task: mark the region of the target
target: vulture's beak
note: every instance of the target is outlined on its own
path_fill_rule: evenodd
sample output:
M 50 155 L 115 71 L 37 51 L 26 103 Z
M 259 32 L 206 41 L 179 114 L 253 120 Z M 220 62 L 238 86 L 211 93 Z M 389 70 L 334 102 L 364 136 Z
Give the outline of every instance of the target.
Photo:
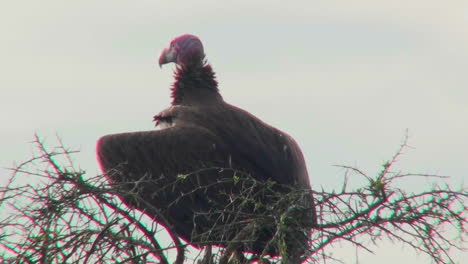
M 159 65 L 160 67 L 164 64 L 172 62 L 176 62 L 177 57 L 177 53 L 174 47 L 170 47 L 163 50 L 159 58 Z

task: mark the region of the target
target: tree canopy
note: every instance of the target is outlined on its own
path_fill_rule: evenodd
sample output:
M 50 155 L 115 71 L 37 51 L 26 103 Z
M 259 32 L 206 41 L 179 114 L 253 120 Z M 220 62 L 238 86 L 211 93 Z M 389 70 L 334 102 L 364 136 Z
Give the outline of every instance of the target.
M 5 263 L 214 263 L 244 263 L 250 261 L 260 263 L 289 263 L 287 253 L 295 237 L 305 234 L 295 220 L 308 209 L 290 203 L 299 195 L 295 189 L 287 195 L 282 194 L 274 205 L 266 205 L 258 202 L 257 197 L 277 183 L 269 181 L 261 182 L 240 173 L 230 179 L 235 184 L 242 186 L 242 193 L 231 194 L 232 207 L 222 213 L 233 220 L 222 227 L 212 227 L 217 230 L 229 229 L 229 225 L 243 225 L 242 231 L 223 248 L 214 248 L 207 246 L 201 249 L 193 249 L 176 236 L 170 227 L 164 228 L 140 211 L 124 206 L 118 197 L 136 194 L 109 183 L 103 175 L 87 175 L 82 169 L 77 169 L 71 158 L 75 152 L 66 148 L 59 139 L 58 147 L 49 149 L 37 135 L 34 141 L 38 151 L 34 157 L 12 169 L 12 175 L 7 185 L 0 187 L 0 259 Z M 439 181 L 444 178 L 436 175 L 410 174 L 392 170 L 394 165 L 407 147 L 406 138 L 395 155 L 381 166 L 381 171 L 376 175 L 371 176 L 355 167 L 341 166 L 345 172 L 343 184 L 339 190 L 313 190 L 319 221 L 309 238 L 309 248 L 301 263 L 329 263 L 334 260 L 332 246 L 338 243 L 349 243 L 360 250 L 371 251 L 369 245 L 386 239 L 409 246 L 418 252 L 424 253 L 435 263 L 457 263 L 451 256 L 451 251 L 463 249 L 467 233 L 467 203 L 468 193 L 464 187 L 454 189 L 448 185 L 434 184 L 422 192 L 410 193 L 400 186 L 409 177 L 423 177 Z M 276 231 L 268 246 L 278 249 L 281 255 L 273 258 L 267 254 L 239 254 L 237 249 L 249 241 L 249 236 L 267 224 Z M 238 223 L 234 213 L 242 211 L 243 206 L 255 206 L 264 208 L 248 222 Z M 348 183 L 356 177 L 363 177 L 367 183 L 357 188 L 350 188 Z M 198 186 L 202 189 L 216 188 L 217 183 L 207 186 Z M 180 181 L 186 180 L 190 174 L 180 176 Z

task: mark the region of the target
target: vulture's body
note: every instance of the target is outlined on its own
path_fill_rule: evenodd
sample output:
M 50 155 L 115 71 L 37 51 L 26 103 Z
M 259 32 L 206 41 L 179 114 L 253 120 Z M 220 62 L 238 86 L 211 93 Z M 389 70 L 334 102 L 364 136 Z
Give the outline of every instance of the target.
M 232 239 L 243 229 L 241 224 L 229 227 L 223 226 L 228 220 L 222 217 L 233 204 L 229 193 L 234 194 L 239 193 L 240 185 L 222 179 L 233 179 L 235 173 L 245 173 L 260 181 L 270 180 L 299 189 L 311 190 L 307 170 L 300 149 L 294 140 L 287 134 L 266 124 L 248 112 L 226 103 L 219 93 L 214 74 L 210 65 L 203 62 L 204 55 L 203 50 L 183 55 L 183 48 L 189 49 L 199 41 L 195 36 L 184 35 L 188 40 L 177 45 L 177 39 L 171 43 L 171 48 L 178 48 L 178 55 L 174 58 L 167 55 L 172 50 L 165 50 L 159 61 L 164 63 L 173 61 L 178 64 L 172 93 L 173 101 L 171 106 L 154 117 L 159 130 L 108 135 L 101 138 L 97 145 L 98 158 L 103 170 L 113 183 L 125 184 L 121 188 L 131 194 L 122 195 L 123 201 L 129 206 L 138 208 L 168 227 L 181 237 L 195 245 L 212 244 L 225 245 L 225 241 Z M 244 246 L 248 250 L 261 253 L 273 231 L 265 237 L 261 236 L 249 246 Z M 315 211 L 313 207 L 312 196 L 309 194 L 299 203 L 309 209 L 308 221 L 315 222 Z M 236 219 L 241 222 L 252 218 L 245 214 Z M 268 203 L 268 197 L 261 202 Z M 255 214 L 252 208 L 251 214 Z

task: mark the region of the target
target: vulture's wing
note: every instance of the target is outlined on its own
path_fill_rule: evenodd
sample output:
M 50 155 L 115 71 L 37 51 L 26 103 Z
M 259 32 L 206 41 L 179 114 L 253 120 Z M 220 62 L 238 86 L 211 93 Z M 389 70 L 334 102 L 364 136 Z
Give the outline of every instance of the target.
M 292 137 L 285 133 L 275 128 L 268 125 L 249 113 L 236 107 L 229 105 L 229 110 L 230 114 L 225 114 L 227 125 L 221 129 L 217 130 L 217 134 L 222 138 L 233 152 L 241 156 L 242 163 L 250 163 L 249 168 L 253 168 L 256 173 L 256 177 L 261 180 L 265 180 L 269 178 L 282 184 L 295 185 L 300 185 L 310 189 L 310 185 L 307 171 L 302 153 L 299 147 Z
M 299 203 L 307 208 L 311 208 L 308 217 L 308 223 L 312 225 L 316 224 L 317 218 L 308 174 L 304 158 L 301 150 L 296 141 L 289 135 L 263 122 L 254 116 L 247 112 L 234 106 L 229 105 L 231 114 L 223 115 L 228 118 L 225 122 L 227 124 L 238 124 L 234 126 L 227 125 L 220 129 L 217 134 L 224 139 L 229 148 L 241 162 L 247 170 L 256 172 L 255 177 L 259 180 L 264 180 L 271 179 L 281 184 L 292 186 L 304 190 L 303 197 Z
M 166 219 L 157 219 L 167 226 L 170 224 L 180 236 L 187 240 L 191 240 L 194 223 L 194 212 L 200 211 L 205 212 L 215 205 L 212 204 L 218 195 L 207 193 L 203 186 L 215 183 L 220 176 L 220 168 L 225 168 L 229 166 L 229 154 L 222 141 L 208 130 L 197 126 L 180 125 L 165 129 L 152 131 L 116 134 L 104 136 L 98 141 L 97 148 L 98 159 L 102 169 L 114 184 L 120 184 L 120 189 L 125 192 L 122 196 L 125 203 L 129 206 L 144 210 L 151 215 L 157 215 L 162 212 Z M 200 191 L 194 192 L 198 187 Z

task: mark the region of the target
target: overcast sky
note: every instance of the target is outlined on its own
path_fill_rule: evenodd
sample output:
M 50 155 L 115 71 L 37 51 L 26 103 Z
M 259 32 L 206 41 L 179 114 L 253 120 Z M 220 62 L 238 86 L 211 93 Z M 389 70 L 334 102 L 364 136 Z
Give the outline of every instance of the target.
M 7 167 L 30 158 L 33 136 L 36 131 L 51 146 L 56 146 L 55 135 L 59 135 L 68 147 L 81 150 L 74 158 L 77 165 L 91 174 L 99 173 L 94 152 L 96 139 L 105 134 L 153 129 L 152 116 L 170 104 L 169 89 L 172 82 L 172 64 L 159 69 L 157 62 L 159 53 L 173 37 L 186 33 L 196 34 L 203 41 L 208 59 L 217 73 L 221 92 L 226 101 L 245 109 L 296 138 L 303 150 L 308 166 L 313 187 L 329 189 L 339 186 L 344 172 L 332 165 L 339 164 L 356 166 L 372 175 L 378 172 L 382 163 L 395 154 L 408 128 L 410 148 L 400 160 L 396 168 L 407 171 L 451 176 L 449 183 L 459 187 L 468 177 L 468 1 L 397 0 L 389 1 L 289 1 L 228 1 L 138 1 L 2 1 L 0 8 L 0 166 Z M 361 253 L 358 263 L 428 263 L 428 259 L 398 244 L 383 243 L 373 248 L 376 254 Z M 409 191 L 431 188 L 431 180 L 414 179 L 404 183 Z M 350 263 L 354 263 L 355 251 L 350 246 L 332 249 Z M 0 169 L 1 179 L 5 179 L 10 172 Z M 456 253 L 459 259 L 468 255 Z

